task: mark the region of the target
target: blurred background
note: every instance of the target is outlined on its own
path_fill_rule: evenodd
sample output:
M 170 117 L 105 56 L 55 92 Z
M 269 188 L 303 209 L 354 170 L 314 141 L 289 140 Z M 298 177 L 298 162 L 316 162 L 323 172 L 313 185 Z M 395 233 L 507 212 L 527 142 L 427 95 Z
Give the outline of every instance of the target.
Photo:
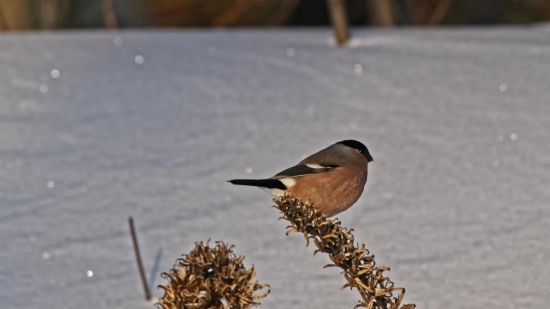
M 325 26 L 330 24 L 327 2 L 323 0 L 0 0 L 0 31 L 19 30 L 88 28 L 165 27 L 250 27 L 273 26 Z M 526 24 L 550 20 L 550 0 L 346 0 L 349 23 L 353 26 L 371 25 L 376 26 L 408 26 L 474 24 Z

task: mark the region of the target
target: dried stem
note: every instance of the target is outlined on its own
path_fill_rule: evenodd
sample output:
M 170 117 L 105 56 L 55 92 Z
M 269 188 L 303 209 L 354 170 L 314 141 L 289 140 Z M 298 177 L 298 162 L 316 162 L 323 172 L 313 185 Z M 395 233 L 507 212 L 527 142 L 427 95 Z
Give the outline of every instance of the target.
M 103 18 L 105 25 L 106 29 L 116 29 L 117 27 L 117 19 L 113 9 L 112 0 L 101 0 L 101 6 Z
M 130 230 L 134 248 L 137 264 L 141 279 L 142 282 L 146 300 L 149 301 L 151 298 L 144 271 L 143 267 L 140 253 L 139 246 L 136 235 L 134 226 L 133 217 L 129 216 L 129 222 Z
M 335 32 L 336 41 L 338 45 L 342 45 L 346 43 L 349 39 L 349 27 L 346 7 L 345 0 L 327 0 L 330 16 L 331 22 Z
M 9 27 L 4 13 L 2 7 L 1 2 L 0 4 L 0 31 L 5 31 L 9 30 Z
M 275 199 L 275 207 L 283 213 L 281 219 L 288 220 L 291 224 L 288 228 L 286 233 L 298 232 L 303 234 L 308 246 L 311 238 L 318 249 L 314 253 L 320 252 L 327 253 L 332 262 L 324 267 L 340 267 L 347 282 L 342 288 L 357 288 L 362 299 L 354 308 L 363 307 L 370 309 L 409 309 L 416 308 L 414 304 L 400 306 L 406 290 L 400 287 L 395 287 L 393 282 L 389 278 L 384 276 L 383 272 L 391 270 L 387 267 L 381 266 L 375 266 L 374 255 L 370 255 L 364 244 L 359 248 L 354 245 L 353 230 L 342 227 L 340 222 L 337 218 L 329 219 L 325 216 L 310 203 L 305 203 L 287 193 L 285 196 Z M 399 293 L 397 297 L 393 297 L 394 292 Z
M 212 26 L 218 26 L 233 25 L 255 6 L 257 3 L 245 0 L 236 0 L 232 5 L 219 16 L 215 18 L 212 22 Z
M 368 0 L 369 13 L 371 16 L 371 24 L 386 27 L 390 27 L 394 25 L 394 20 L 392 4 L 392 0 Z
M 278 8 L 270 19 L 268 23 L 269 26 L 283 26 L 288 20 L 294 11 L 297 5 L 299 4 L 300 0 L 282 0 L 280 3 Z
M 453 1 L 451 0 L 443 0 L 439 1 L 432 15 L 428 20 L 426 24 L 429 25 L 438 25 L 442 23 L 449 10 L 451 6 Z

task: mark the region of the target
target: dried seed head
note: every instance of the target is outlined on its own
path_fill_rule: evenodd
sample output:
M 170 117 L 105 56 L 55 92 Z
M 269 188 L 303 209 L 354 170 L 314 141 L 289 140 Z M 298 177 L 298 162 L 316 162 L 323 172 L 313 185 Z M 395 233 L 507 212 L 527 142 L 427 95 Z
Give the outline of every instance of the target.
M 411 309 L 416 308 L 414 304 L 400 306 L 405 293 L 405 288 L 395 287 L 388 277 L 383 276 L 383 271 L 389 271 L 389 267 L 375 267 L 374 255 L 370 255 L 364 244 L 359 248 L 354 245 L 353 230 L 342 227 L 340 222 L 337 218 L 329 219 L 325 216 L 311 204 L 305 203 L 287 193 L 281 197 L 274 199 L 275 205 L 274 207 L 281 211 L 283 216 L 279 219 L 287 219 L 291 225 L 287 227 L 287 234 L 294 232 L 303 233 L 308 245 L 310 238 L 317 247 L 315 253 L 320 252 L 327 253 L 332 262 L 324 267 L 340 267 L 347 282 L 342 288 L 357 288 L 362 299 L 355 308 L 362 307 L 373 309 Z M 398 297 L 393 297 L 393 292 L 399 292 Z
M 270 286 L 266 284 L 260 284 L 254 280 L 255 274 L 254 267 L 247 269 L 243 266 L 244 256 L 236 256 L 233 252 L 233 246 L 228 246 L 222 242 L 216 242 L 216 247 L 209 247 L 208 243 L 198 242 L 193 250 L 176 261 L 175 266 L 168 272 L 160 275 L 169 282 L 164 286 L 158 286 L 166 292 L 156 305 L 160 309 L 204 309 L 208 308 L 225 309 L 245 309 L 260 305 L 257 301 L 267 296 L 269 289 L 266 294 L 253 295 L 257 291 Z

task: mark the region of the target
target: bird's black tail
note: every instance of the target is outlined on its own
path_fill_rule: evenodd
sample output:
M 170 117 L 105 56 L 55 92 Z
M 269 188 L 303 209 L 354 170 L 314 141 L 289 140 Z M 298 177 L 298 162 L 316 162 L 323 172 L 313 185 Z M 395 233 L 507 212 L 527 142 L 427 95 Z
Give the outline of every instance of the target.
M 253 186 L 266 188 L 271 189 L 276 189 L 287 190 L 286 186 L 280 181 L 276 179 L 261 179 L 257 180 L 253 179 L 236 179 L 227 181 L 235 185 L 240 185 Z

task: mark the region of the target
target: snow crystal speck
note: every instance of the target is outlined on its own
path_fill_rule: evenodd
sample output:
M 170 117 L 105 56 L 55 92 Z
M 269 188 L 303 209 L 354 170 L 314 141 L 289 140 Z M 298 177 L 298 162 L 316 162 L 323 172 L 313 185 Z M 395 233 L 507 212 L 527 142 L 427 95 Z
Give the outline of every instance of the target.
M 60 71 L 56 69 L 55 69 L 51 71 L 50 74 L 52 78 L 56 79 L 60 77 Z
M 289 57 L 294 57 L 295 55 L 295 50 L 292 48 L 288 48 L 286 52 L 286 55 Z
M 354 71 L 358 76 L 363 74 L 363 69 L 361 64 L 355 64 L 354 67 Z

